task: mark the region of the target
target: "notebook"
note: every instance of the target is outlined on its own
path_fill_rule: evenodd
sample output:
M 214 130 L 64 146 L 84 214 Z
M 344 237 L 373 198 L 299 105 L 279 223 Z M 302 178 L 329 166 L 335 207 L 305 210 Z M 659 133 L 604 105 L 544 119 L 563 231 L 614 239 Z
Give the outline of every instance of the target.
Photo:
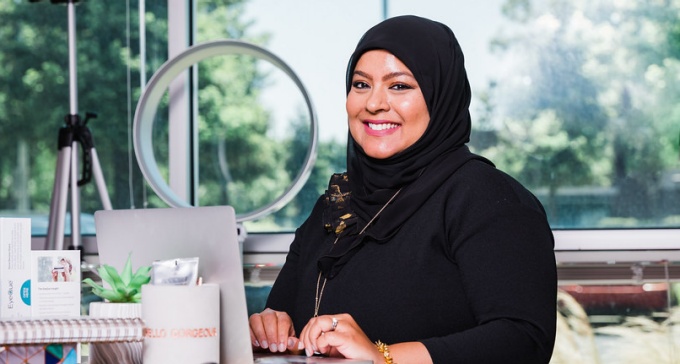
M 237 236 L 237 229 L 234 209 L 229 206 L 212 206 L 206 207 L 103 210 L 95 212 L 95 221 L 97 241 L 100 263 L 122 268 L 130 252 L 133 270 L 142 265 L 150 265 L 154 260 L 199 257 L 199 273 L 205 283 L 214 283 L 220 286 L 221 315 L 220 332 L 220 363 L 239 364 L 252 364 L 254 360 L 250 341 L 242 264 Z

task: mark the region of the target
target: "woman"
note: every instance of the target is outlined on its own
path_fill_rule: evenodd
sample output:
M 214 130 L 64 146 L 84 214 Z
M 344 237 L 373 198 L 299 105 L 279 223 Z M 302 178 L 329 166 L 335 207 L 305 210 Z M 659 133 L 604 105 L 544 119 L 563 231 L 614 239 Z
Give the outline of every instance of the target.
M 250 316 L 252 346 L 278 353 L 303 348 L 307 356 L 314 353 L 390 363 L 547 363 L 551 357 L 555 333 L 556 271 L 552 235 L 542 206 L 530 192 L 487 160 L 471 153 L 466 146 L 472 128 L 468 107 L 471 95 L 461 50 L 451 30 L 443 24 L 415 16 L 391 17 L 368 31 L 360 41 L 348 64 L 346 105 L 349 127 L 347 173 L 332 176 L 327 193 L 320 197 L 306 222 L 297 230 L 286 261 L 272 289 L 264 312 Z

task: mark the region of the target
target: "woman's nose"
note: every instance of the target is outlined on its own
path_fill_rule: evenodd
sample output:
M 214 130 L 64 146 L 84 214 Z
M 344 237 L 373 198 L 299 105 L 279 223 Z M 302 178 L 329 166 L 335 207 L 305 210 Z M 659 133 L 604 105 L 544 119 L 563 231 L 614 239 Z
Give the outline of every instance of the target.
M 372 113 L 376 113 L 389 110 L 390 106 L 386 92 L 376 88 L 374 88 L 371 92 L 367 100 L 366 105 L 367 110 Z

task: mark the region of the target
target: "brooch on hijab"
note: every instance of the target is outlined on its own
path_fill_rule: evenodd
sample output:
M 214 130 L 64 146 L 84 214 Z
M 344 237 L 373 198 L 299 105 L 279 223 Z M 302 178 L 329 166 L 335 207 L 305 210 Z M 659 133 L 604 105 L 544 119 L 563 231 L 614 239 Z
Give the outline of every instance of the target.
M 348 181 L 347 174 L 334 174 L 331 178 L 325 198 L 326 208 L 323 215 L 324 227 L 327 231 L 340 235 L 348 227 L 356 224 L 356 215 L 350 209 L 350 200 L 351 192 L 346 192 L 348 185 Z

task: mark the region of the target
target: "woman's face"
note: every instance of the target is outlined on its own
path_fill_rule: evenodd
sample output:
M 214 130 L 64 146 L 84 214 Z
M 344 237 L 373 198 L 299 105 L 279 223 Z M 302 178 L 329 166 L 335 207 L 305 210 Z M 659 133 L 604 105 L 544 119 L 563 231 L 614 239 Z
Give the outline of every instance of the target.
M 346 107 L 350 132 L 354 139 L 362 148 L 368 156 L 379 159 L 388 158 L 404 150 L 416 142 L 424 133 L 429 123 L 430 117 L 425 100 L 417 82 L 410 70 L 395 56 L 384 50 L 374 50 L 364 53 L 358 61 L 352 76 L 351 87 L 346 100 Z

